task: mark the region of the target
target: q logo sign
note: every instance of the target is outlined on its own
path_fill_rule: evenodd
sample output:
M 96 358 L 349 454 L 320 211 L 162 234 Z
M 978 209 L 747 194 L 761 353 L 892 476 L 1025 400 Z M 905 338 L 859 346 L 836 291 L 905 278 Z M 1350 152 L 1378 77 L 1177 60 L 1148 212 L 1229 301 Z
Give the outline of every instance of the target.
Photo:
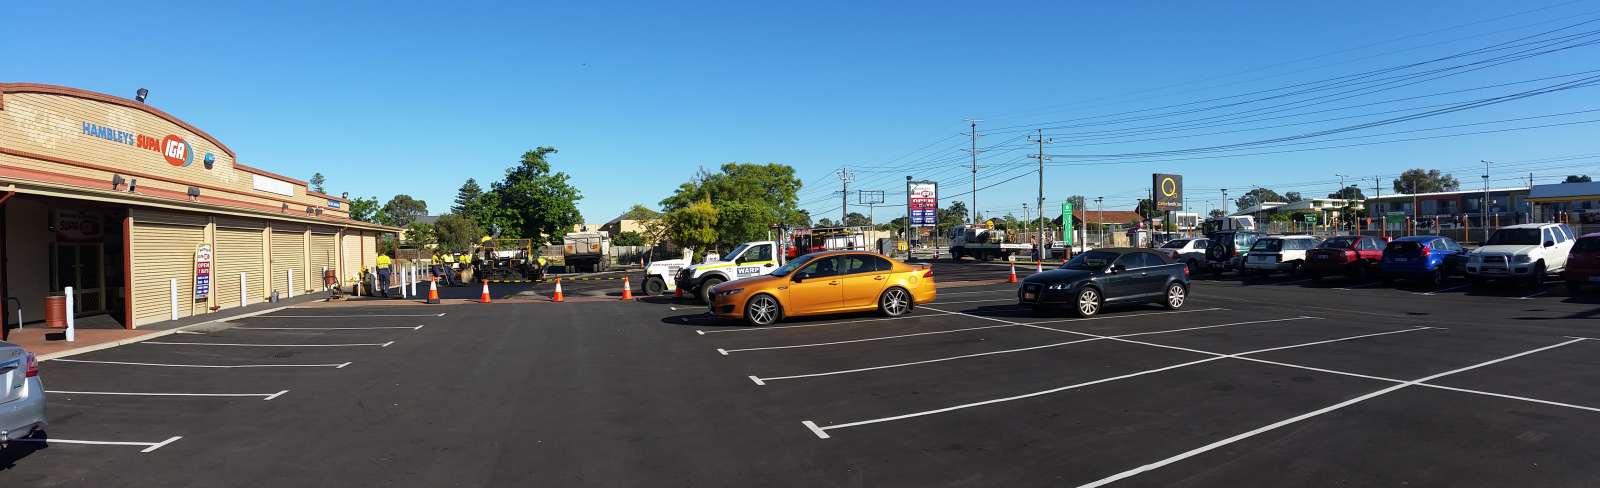
M 190 145 L 183 139 L 175 135 L 168 135 L 162 141 L 162 153 L 167 162 L 173 166 L 186 167 L 192 164 L 193 160 L 193 151 Z

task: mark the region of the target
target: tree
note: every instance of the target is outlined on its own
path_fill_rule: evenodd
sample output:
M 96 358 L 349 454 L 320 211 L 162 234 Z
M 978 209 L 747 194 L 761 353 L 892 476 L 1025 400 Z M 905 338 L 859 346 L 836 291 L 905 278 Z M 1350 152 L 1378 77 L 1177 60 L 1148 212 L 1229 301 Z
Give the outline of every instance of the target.
M 871 225 L 869 219 L 863 214 L 856 212 L 849 212 L 844 218 L 842 225 L 848 227 L 867 226 Z
M 535 243 L 560 243 L 559 239 L 576 224 L 583 222 L 575 203 L 582 199 L 581 193 L 569 183 L 569 176 L 563 172 L 552 172 L 547 157 L 557 152 L 555 148 L 542 146 L 525 152 L 517 165 L 507 170 L 504 178 L 492 184 L 490 193 L 494 194 L 498 200 L 490 217 L 493 225 L 505 225 L 501 232 L 515 232 L 519 237 L 532 239 Z
M 1304 200 L 1300 192 L 1292 192 L 1287 192 L 1283 195 L 1286 202 L 1291 203 L 1298 202 Z
M 664 216 L 667 237 L 682 246 L 694 249 L 696 255 L 694 261 L 698 262 L 700 257 L 718 242 L 717 227 L 719 217 L 717 208 L 708 200 L 701 200 L 667 212 Z
M 1221 209 L 1212 209 L 1208 215 L 1212 218 L 1221 218 L 1226 216 L 1226 212 Z
M 648 244 L 645 238 L 640 232 L 632 231 L 623 231 L 612 239 L 612 244 L 618 246 L 646 246 Z
M 1562 183 L 1586 183 L 1592 181 L 1590 176 L 1586 175 L 1568 175 Z
M 964 202 L 960 201 L 953 201 L 949 206 L 938 211 L 937 224 L 940 227 L 957 227 L 967 222 L 968 212 Z
M 1161 214 L 1162 212 L 1157 211 L 1153 202 L 1149 199 L 1140 199 L 1136 207 L 1136 211 L 1142 219 L 1150 219 Z
M 326 181 L 325 176 L 319 172 L 315 172 L 309 180 L 311 190 L 320 193 L 326 193 L 324 185 Z
M 773 163 L 725 163 L 715 173 L 702 171 L 690 181 L 681 184 L 674 194 L 660 201 L 662 208 L 669 214 L 676 210 L 703 203 L 716 210 L 715 228 L 716 244 L 730 245 L 741 242 L 766 239 L 771 225 L 797 226 L 806 224 L 808 217 L 798 207 L 797 195 L 802 183 L 791 166 Z
M 1337 199 L 1360 200 L 1364 200 L 1366 199 L 1361 189 L 1355 185 L 1350 185 L 1339 191 L 1329 194 L 1327 198 Z
M 1072 195 L 1067 198 L 1067 201 L 1071 204 L 1071 208 L 1075 210 L 1087 210 L 1087 199 L 1082 195 Z
M 1258 187 L 1251 190 L 1238 198 L 1236 204 L 1239 209 L 1244 209 L 1265 202 L 1281 202 L 1285 200 L 1283 196 L 1272 190 Z
M 633 204 L 620 218 L 626 220 L 647 221 L 659 218 L 662 213 L 647 208 L 640 204 Z
M 379 222 L 388 225 L 399 227 L 406 227 L 420 218 L 427 215 L 427 206 L 425 201 L 415 199 L 408 195 L 400 194 L 395 196 L 381 207 L 378 213 Z
M 352 219 L 365 222 L 378 223 L 378 217 L 379 205 L 376 197 L 359 197 L 349 201 L 349 211 Z
M 478 183 L 472 178 L 468 178 L 459 189 L 451 208 L 451 212 L 459 215 L 470 216 L 474 214 L 483 192 Z
M 452 213 L 440 216 L 434 223 L 434 233 L 436 242 L 440 248 L 448 250 L 467 250 L 472 248 L 484 233 L 474 220 L 461 215 Z
M 886 231 L 895 233 L 896 236 L 904 233 L 906 224 L 906 217 L 902 216 L 890 220 L 889 222 L 877 225 L 874 229 L 881 231 Z
M 830 219 L 825 217 L 817 221 L 817 227 L 834 227 L 835 223 Z
M 1406 194 L 1429 193 L 1455 191 L 1459 189 L 1459 181 L 1451 175 L 1441 173 L 1438 169 L 1426 170 L 1419 168 L 1405 170 L 1398 178 L 1394 179 L 1392 183 L 1394 189 L 1397 193 Z
M 405 227 L 405 238 L 404 242 L 407 247 L 424 248 L 432 245 L 436 243 L 436 239 L 434 226 L 418 222 L 413 222 Z

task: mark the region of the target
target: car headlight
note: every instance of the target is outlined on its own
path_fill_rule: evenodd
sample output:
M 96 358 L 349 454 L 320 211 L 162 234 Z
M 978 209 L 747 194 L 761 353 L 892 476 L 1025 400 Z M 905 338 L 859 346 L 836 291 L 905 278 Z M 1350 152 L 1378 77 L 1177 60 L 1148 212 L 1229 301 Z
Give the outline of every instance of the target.
M 1071 283 L 1058 283 L 1047 286 L 1048 290 L 1065 290 L 1071 287 Z
M 1531 256 L 1527 255 L 1519 255 L 1514 257 L 1514 262 L 1519 264 L 1523 264 L 1531 262 Z
M 734 288 L 730 289 L 718 289 L 713 291 L 716 296 L 725 297 L 731 296 L 742 292 L 742 288 Z
M 1473 254 L 1469 256 L 1469 263 L 1474 264 L 1481 264 L 1483 260 L 1483 256 L 1481 255 Z

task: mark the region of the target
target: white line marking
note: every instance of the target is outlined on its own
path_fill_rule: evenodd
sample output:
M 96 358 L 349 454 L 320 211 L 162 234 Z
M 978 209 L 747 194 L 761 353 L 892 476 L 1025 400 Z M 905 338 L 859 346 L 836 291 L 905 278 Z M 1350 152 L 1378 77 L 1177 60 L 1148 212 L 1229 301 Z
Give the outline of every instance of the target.
M 1087 338 L 1078 340 L 1035 346 L 961 355 L 918 361 L 825 372 L 764 378 L 750 377 L 761 385 L 765 381 L 785 380 L 845 374 L 875 370 L 934 363 L 994 355 L 1022 352 L 1101 340 L 1101 338 Z M 1289 321 L 1311 319 L 1317 319 L 1317 317 L 1302 316 L 1290 318 L 1241 322 L 1168 330 L 1117 335 L 1108 337 L 1127 337 L 1180 332 L 1231 326 Z
M 416 326 L 390 326 L 368 327 L 234 327 L 233 330 L 265 330 L 269 331 L 276 330 L 301 331 L 313 330 L 377 330 L 406 329 L 415 330 L 420 329 L 422 325 Z
M 1330 412 L 1401 389 L 1439 378 L 1467 371 L 1578 342 L 1585 339 L 1574 339 L 1569 341 L 1527 351 L 1394 385 L 1341 402 L 1285 419 L 1190 450 L 1168 458 L 1119 473 L 1088 484 L 1079 485 L 1086 488 L 1098 487 L 1162 467 L 1253 436 L 1326 413 Z
M 346 362 L 337 366 L 335 369 L 342 369 L 351 364 L 353 363 L 351 362 Z
M 182 438 L 182 436 L 173 436 L 163 441 L 154 443 L 148 442 L 114 441 L 101 441 L 81 440 L 50 438 L 33 438 L 13 439 L 9 442 L 21 442 L 51 444 L 49 443 L 64 444 L 95 445 L 122 446 L 141 446 L 146 447 L 139 452 L 146 453 L 151 452 L 170 444 Z
M 341 315 L 269 315 L 256 317 L 269 319 L 282 318 L 352 318 L 375 317 L 443 317 L 445 313 L 437 314 L 363 314 Z
M 1008 288 L 1006 289 L 980 291 L 956 292 L 941 292 L 937 293 L 938 296 L 959 295 L 977 294 L 998 293 L 1009 293 L 1016 294 L 1016 288 Z
M 746 376 L 750 379 L 757 385 L 765 385 L 765 383 L 759 378 L 755 376 L 751 375 L 750 376 Z
M 705 335 L 705 331 L 697 329 L 697 330 L 694 331 L 699 335 Z
M 1005 299 L 971 300 L 947 302 L 936 301 L 928 303 L 930 305 L 937 305 L 958 304 L 973 303 L 996 302 L 1014 302 L 1017 300 L 1013 298 L 1007 298 Z
M 385 343 L 378 347 L 380 347 L 385 348 L 395 343 L 397 341 L 390 341 Z
M 231 369 L 236 368 L 282 368 L 305 367 L 323 367 L 342 368 L 351 363 L 335 364 L 257 364 L 235 365 L 213 365 L 179 364 L 146 363 L 136 362 L 106 361 L 81 360 L 60 358 L 53 361 L 76 363 L 105 364 L 139 366 L 173 367 Z
M 1546 291 L 1541 291 L 1528 295 L 1516 298 L 1522 300 L 1526 300 L 1530 299 L 1547 294 L 1549 290 L 1544 290 Z
M 1273 284 L 1282 286 L 1287 285 L 1291 285 L 1305 283 L 1311 281 L 1310 279 L 1303 279 L 1299 280 L 1277 283 L 1273 283 Z
M 1093 317 L 1079 318 L 1056 319 L 1030 322 L 1021 322 L 1001 321 L 1020 325 L 1085 321 L 1148 316 L 1215 311 L 1226 311 L 1230 309 L 1216 307 L 1200 309 L 1139 313 L 1119 315 L 1098 315 Z M 958 312 L 952 312 L 930 308 L 927 309 L 949 314 L 955 314 L 988 319 L 994 318 L 980 316 Z
M 1428 296 L 1433 296 L 1438 293 L 1447 292 L 1470 287 L 1472 285 L 1469 283 L 1465 284 L 1447 288 L 1435 290 L 1428 292 L 1418 294 Z
M 206 333 L 200 332 L 196 332 L 184 330 L 178 330 L 174 332 L 174 334 L 195 335 L 206 335 Z
M 729 354 L 727 350 L 720 348 L 716 349 L 720 354 L 724 356 L 728 356 Z
M 80 395 L 132 396 L 182 397 L 264 397 L 269 400 L 287 391 L 270 394 L 215 393 L 173 393 L 151 392 L 97 392 L 54 390 L 46 390 L 46 393 L 55 394 Z
M 1007 402 L 1065 391 L 1103 383 L 1136 377 L 1234 357 L 1234 354 L 1224 354 L 1201 351 L 1193 351 L 1212 356 L 1207 358 L 1121 375 L 1018 395 L 970 403 L 894 416 L 833 425 L 821 428 L 829 430 L 918 417 L 991 404 Z M 1430 329 L 1425 327 L 1398 331 L 1362 335 L 1275 348 L 1239 353 L 1246 354 L 1329 343 L 1344 340 L 1350 340 L 1381 335 L 1416 331 Z M 1140 342 L 1106 336 L 1099 338 L 1137 343 Z
M 753 328 L 724 329 L 704 331 L 697 330 L 701 335 L 717 333 L 740 332 L 750 332 L 794 328 L 801 328 L 871 322 L 898 320 L 922 317 L 929 317 L 925 314 L 923 315 L 909 315 L 898 317 L 879 318 L 808 324 L 803 324 L 780 326 L 769 326 Z
M 802 422 L 803 425 L 807 427 L 810 431 L 820 438 L 823 439 L 827 439 L 830 437 L 824 430 L 820 428 L 812 421 L 807 420 Z
M 168 345 L 218 346 L 251 347 L 358 347 L 362 346 L 381 347 L 385 347 L 394 341 L 382 344 L 372 343 L 334 344 L 251 344 L 229 343 L 210 343 L 188 342 L 173 342 L 145 341 L 141 344 Z
M 1573 339 L 1597 340 L 1600 340 L 1600 339 L 1588 337 L 1574 336 L 1564 336 L 1562 337 Z
M 289 392 L 291 390 L 286 389 L 273 394 L 263 399 L 265 401 L 269 401 Z

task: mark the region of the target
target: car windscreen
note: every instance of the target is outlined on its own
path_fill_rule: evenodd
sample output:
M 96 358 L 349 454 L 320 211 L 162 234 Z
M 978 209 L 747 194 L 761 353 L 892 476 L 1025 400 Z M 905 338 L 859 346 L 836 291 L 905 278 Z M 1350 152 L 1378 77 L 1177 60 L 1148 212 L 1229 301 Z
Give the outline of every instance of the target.
M 1120 253 L 1107 251 L 1089 251 L 1073 258 L 1061 268 L 1068 269 L 1099 270 L 1104 268 L 1114 262 L 1120 255 Z
M 816 254 L 807 254 L 795 258 L 771 272 L 770 274 L 776 276 L 786 276 L 795 270 L 809 262 Z
M 736 259 L 749 247 L 745 244 L 740 244 L 731 250 L 727 253 L 723 255 L 722 261 L 730 261 Z
M 1573 252 L 1600 252 L 1600 236 L 1594 237 L 1584 237 L 1577 240 L 1574 245 Z
M 1190 241 L 1186 239 L 1181 239 L 1170 241 L 1160 247 L 1162 248 L 1175 249 L 1180 249 L 1184 247 Z
M 1255 242 L 1255 243 L 1250 249 L 1251 252 L 1277 252 L 1281 251 L 1284 243 L 1282 239 L 1263 239 Z
M 1322 242 L 1317 248 L 1324 249 L 1352 249 L 1359 238 L 1357 237 L 1337 237 L 1328 239 Z
M 1541 234 L 1540 229 L 1534 228 L 1519 228 L 1517 229 L 1503 229 L 1495 231 L 1491 236 L 1484 244 L 1488 246 L 1497 245 L 1541 245 Z
M 1259 239 L 1258 235 L 1245 233 L 1234 234 L 1234 239 L 1235 247 L 1240 248 L 1248 248 Z
M 1416 241 L 1393 241 L 1388 244 L 1386 248 L 1386 253 L 1390 254 L 1406 256 L 1413 256 L 1419 254 L 1422 244 Z

